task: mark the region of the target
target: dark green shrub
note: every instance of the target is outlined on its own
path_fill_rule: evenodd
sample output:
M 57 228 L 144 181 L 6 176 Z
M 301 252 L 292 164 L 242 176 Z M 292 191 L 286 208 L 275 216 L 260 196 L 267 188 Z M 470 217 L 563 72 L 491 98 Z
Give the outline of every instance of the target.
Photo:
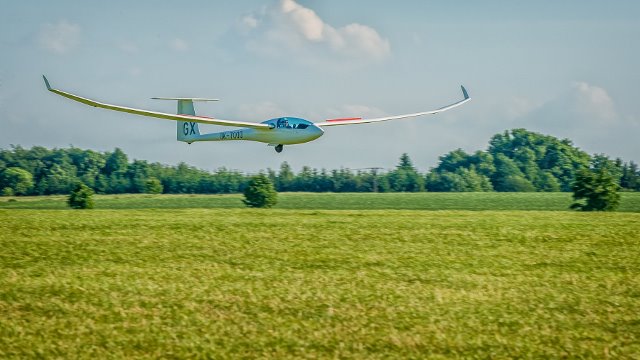
M 269 208 L 273 206 L 277 203 L 277 192 L 268 177 L 263 174 L 259 174 L 259 175 L 252 177 L 247 188 L 245 189 L 243 202 L 247 207 L 265 208 Z
M 92 209 L 94 206 L 93 197 L 94 191 L 82 183 L 79 183 L 70 194 L 68 198 L 68 204 L 71 208 L 76 209 Z
M 599 171 L 594 171 L 586 169 L 579 171 L 576 175 L 576 179 L 573 188 L 574 193 L 573 197 L 576 202 L 570 206 L 573 209 L 578 209 L 584 211 L 612 211 L 616 209 L 620 202 L 620 195 L 618 192 L 620 187 L 612 175 L 602 167 Z M 578 202 L 585 199 L 585 202 Z

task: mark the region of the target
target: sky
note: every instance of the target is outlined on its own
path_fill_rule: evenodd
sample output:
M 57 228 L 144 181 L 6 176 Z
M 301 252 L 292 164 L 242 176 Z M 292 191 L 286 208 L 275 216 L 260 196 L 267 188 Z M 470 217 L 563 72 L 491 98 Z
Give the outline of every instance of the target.
M 223 167 L 250 173 L 279 166 L 285 160 L 297 170 L 305 165 L 315 168 L 394 168 L 401 154 L 407 152 L 421 172 L 437 165 L 439 156 L 458 148 L 471 152 L 486 149 L 491 135 L 518 127 L 570 140 L 587 153 L 602 153 L 628 161 L 640 162 L 640 107 L 638 85 L 640 81 L 640 2 L 628 0 L 503 1 L 499 0 L 446 2 L 442 1 L 321 0 L 163 1 L 0 1 L 0 148 L 7 149 L 12 145 L 86 148 L 108 152 L 119 146 L 132 158 L 171 164 L 182 162 L 210 171 Z M 108 103 L 175 113 L 175 102 L 150 100 L 154 97 L 214 97 L 223 101 L 196 104 L 196 114 L 236 120 L 259 122 L 281 116 L 297 116 L 316 122 L 338 117 L 366 117 L 402 114 L 434 109 L 461 99 L 460 84 L 467 88 L 473 100 L 463 106 L 439 115 L 380 123 L 326 128 L 324 136 L 308 144 L 288 146 L 279 154 L 265 144 L 256 142 L 206 142 L 189 145 L 176 141 L 176 123 L 89 107 L 47 92 L 41 79 L 43 73 L 56 88 Z M 201 133 L 222 131 L 218 126 L 200 126 Z

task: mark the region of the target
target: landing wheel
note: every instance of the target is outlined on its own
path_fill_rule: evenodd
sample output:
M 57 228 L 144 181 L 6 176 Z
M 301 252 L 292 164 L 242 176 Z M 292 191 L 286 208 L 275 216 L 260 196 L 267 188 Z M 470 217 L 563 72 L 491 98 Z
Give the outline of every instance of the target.
M 281 144 L 277 144 L 279 145 L 275 146 L 275 149 L 277 153 L 281 153 L 283 150 L 283 145 Z

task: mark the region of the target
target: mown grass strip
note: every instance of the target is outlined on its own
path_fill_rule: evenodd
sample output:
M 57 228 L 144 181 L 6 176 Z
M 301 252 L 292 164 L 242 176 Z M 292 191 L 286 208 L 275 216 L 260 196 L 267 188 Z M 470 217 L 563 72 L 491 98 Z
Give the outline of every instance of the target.
M 381 194 L 369 193 L 280 193 L 278 197 L 279 201 L 275 208 L 281 209 L 330 210 L 374 210 L 378 209 L 415 210 L 534 210 L 568 211 L 572 202 L 571 193 L 385 193 Z M 222 209 L 243 208 L 242 195 L 157 195 L 138 194 L 134 195 L 95 195 L 96 209 L 163 209 L 212 208 Z M 67 209 L 66 196 L 44 196 L 42 197 L 20 197 L 0 198 L 0 208 L 11 209 Z M 640 193 L 622 193 L 621 207 L 617 210 L 624 212 L 640 212 Z

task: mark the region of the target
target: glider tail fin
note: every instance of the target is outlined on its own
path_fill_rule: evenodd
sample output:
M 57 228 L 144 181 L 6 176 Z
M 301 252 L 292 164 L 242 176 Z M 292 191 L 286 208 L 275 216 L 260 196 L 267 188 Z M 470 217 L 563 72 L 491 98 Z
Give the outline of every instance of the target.
M 200 134 L 199 130 L 198 123 L 193 122 L 189 122 L 177 121 L 177 140 L 190 143 L 198 138 Z M 195 115 L 194 105 L 192 100 L 183 99 L 179 99 L 177 105 L 177 113 L 184 115 Z
M 197 140 L 200 135 L 198 123 L 193 122 L 189 122 L 177 121 L 177 140 L 180 141 L 189 143 L 189 144 Z
M 194 122 L 177 121 L 177 140 L 184 142 L 191 143 L 198 140 L 200 133 L 198 123 Z M 216 99 L 190 98 L 160 98 L 156 97 L 151 99 L 162 100 L 177 100 L 177 114 L 182 115 L 190 115 L 195 116 L 195 111 L 193 101 L 219 101 Z

